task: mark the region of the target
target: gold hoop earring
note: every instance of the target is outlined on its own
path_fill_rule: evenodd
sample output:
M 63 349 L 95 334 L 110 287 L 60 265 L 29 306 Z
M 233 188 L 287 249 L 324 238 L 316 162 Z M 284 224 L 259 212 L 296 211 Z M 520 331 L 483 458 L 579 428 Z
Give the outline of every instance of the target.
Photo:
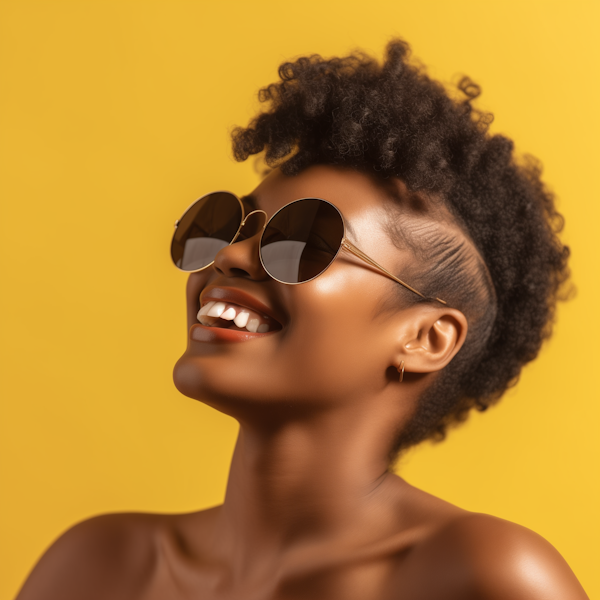
M 399 382 L 402 382 L 404 377 L 404 365 L 406 364 L 402 360 L 400 365 L 397 369 L 400 374 Z

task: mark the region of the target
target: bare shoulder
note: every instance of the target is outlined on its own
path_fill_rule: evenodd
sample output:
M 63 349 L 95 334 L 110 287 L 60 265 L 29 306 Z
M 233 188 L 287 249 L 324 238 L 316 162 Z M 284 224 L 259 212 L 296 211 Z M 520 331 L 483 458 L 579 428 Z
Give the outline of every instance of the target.
M 463 511 L 454 518 L 449 520 L 424 543 L 422 548 L 425 561 L 443 562 L 448 585 L 457 590 L 456 597 L 486 600 L 503 600 L 507 598 L 514 600 L 552 600 L 557 599 L 587 600 L 587 596 L 571 569 L 556 549 L 541 536 L 522 526 L 488 515 Z
M 136 598 L 145 584 L 156 560 L 156 535 L 161 523 L 161 515 L 128 513 L 103 515 L 86 520 L 69 529 L 56 540 L 44 554 L 32 571 L 17 597 L 17 600 L 38 600 L 50 598 L 60 598 L 64 600 L 85 598 L 91 600 L 109 597 L 114 600 Z

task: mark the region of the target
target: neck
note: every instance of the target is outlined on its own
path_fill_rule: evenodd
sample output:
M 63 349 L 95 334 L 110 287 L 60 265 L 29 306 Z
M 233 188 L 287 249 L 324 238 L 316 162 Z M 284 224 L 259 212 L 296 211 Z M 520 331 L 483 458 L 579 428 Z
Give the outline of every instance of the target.
M 276 556 L 292 545 L 317 543 L 321 540 L 357 539 L 379 529 L 393 517 L 400 479 L 388 471 L 387 450 L 393 431 L 391 424 L 398 424 L 398 415 L 382 415 L 382 411 L 370 410 L 367 414 L 357 415 L 355 410 L 346 408 L 265 428 L 242 423 L 232 462 L 225 501 L 219 512 L 216 532 L 223 548 L 235 549 L 236 554 L 247 554 L 248 558 L 256 554 Z

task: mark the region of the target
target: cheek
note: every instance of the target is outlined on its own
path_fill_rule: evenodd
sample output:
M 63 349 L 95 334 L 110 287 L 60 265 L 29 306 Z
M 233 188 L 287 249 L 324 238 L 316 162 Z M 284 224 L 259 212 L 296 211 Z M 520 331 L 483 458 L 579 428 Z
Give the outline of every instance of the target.
M 281 343 L 281 351 L 278 355 L 277 366 L 301 388 L 308 392 L 347 396 L 353 392 L 362 393 L 367 389 L 385 383 L 386 351 L 382 335 L 382 325 L 373 320 L 373 316 L 381 282 L 373 282 L 372 273 L 358 271 L 354 268 L 336 269 L 332 268 L 324 276 L 294 290 L 292 310 L 293 320 Z

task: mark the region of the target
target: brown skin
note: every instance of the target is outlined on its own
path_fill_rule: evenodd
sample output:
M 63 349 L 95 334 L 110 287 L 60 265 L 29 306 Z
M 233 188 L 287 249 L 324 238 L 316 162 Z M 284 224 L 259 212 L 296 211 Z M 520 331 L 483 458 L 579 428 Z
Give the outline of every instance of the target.
M 97 517 L 77 525 L 61 537 L 39 561 L 17 600 L 123 599 L 286 600 L 309 598 L 313 600 L 582 599 L 588 598 L 566 563 L 552 546 L 532 531 L 496 518 L 465 511 L 414 488 L 388 469 L 387 455 L 393 438 L 412 413 L 420 395 L 462 346 L 468 325 L 463 313 L 436 303 L 402 309 L 394 299 L 395 283 L 344 251 L 317 280 L 291 287 L 272 280 L 261 267 L 256 236 L 222 249 L 213 267 L 188 277 L 188 330 L 196 321 L 200 295 L 217 293 L 224 287 L 242 290 L 264 304 L 283 327 L 280 331 L 241 343 L 191 342 L 173 371 L 178 390 L 236 418 L 241 423 L 223 506 L 184 515 L 121 514 Z M 274 170 L 252 194 L 269 215 L 296 198 L 315 196 L 329 199 L 341 210 L 352 229 L 348 239 L 381 264 L 407 280 L 415 261 L 408 250 L 398 250 L 383 231 L 390 202 L 383 188 L 361 173 L 321 166 L 311 168 L 291 179 Z M 405 380 L 400 384 L 396 367 L 405 361 Z M 460 230 L 448 220 L 448 228 L 461 236 Z M 424 218 L 407 210 L 405 218 Z

